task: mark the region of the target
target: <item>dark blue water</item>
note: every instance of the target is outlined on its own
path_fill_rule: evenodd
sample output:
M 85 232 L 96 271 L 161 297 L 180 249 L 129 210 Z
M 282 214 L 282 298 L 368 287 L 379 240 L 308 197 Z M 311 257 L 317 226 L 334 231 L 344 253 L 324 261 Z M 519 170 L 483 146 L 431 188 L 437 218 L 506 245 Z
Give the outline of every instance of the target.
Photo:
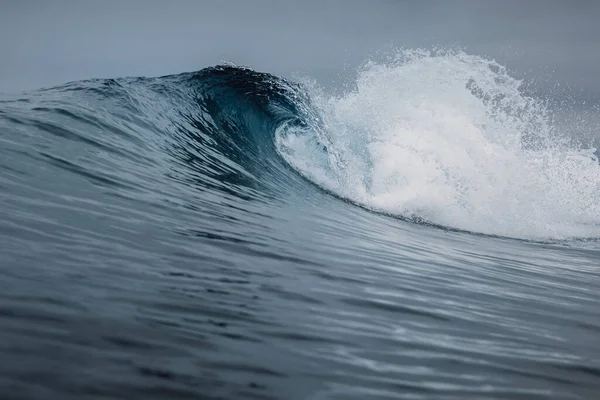
M 399 101 L 378 86 L 381 79 L 396 93 L 415 90 L 401 78 L 411 74 L 372 69 L 348 97 L 324 99 L 308 86 L 242 68 L 227 66 L 167 77 L 85 81 L 1 98 L 0 109 L 0 398 L 13 399 L 593 399 L 600 395 L 600 265 L 597 158 L 570 144 L 570 153 L 540 142 L 553 136 L 537 124 L 542 111 L 502 101 L 513 92 L 487 89 L 477 70 L 459 88 L 411 97 L 423 102 L 386 109 Z M 524 133 L 509 145 L 495 139 L 482 145 L 489 153 L 476 157 L 481 132 L 504 138 L 502 126 Z M 424 108 L 432 98 L 473 111 L 470 122 L 436 103 L 437 115 Z M 399 143 L 410 125 L 420 141 Z M 401 110 L 410 110 L 409 124 L 398 126 Z M 523 184 L 535 172 L 547 179 Z M 495 107 L 479 114 L 477 103 Z M 433 78 L 426 69 L 423 84 Z M 493 157 L 497 167 L 483 163 Z

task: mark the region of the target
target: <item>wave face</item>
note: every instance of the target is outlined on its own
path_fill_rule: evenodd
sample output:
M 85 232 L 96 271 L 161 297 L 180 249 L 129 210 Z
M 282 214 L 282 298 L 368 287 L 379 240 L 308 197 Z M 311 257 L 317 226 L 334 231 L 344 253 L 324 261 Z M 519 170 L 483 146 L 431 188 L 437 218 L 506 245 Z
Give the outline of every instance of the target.
M 493 398 L 590 398 L 600 390 L 598 238 L 600 234 L 600 168 L 593 149 L 575 141 L 544 103 L 524 95 L 518 82 L 496 63 L 462 53 L 432 54 L 416 51 L 400 53 L 386 64 L 369 63 L 359 72 L 356 84 L 342 95 L 330 95 L 309 80 L 298 83 L 230 64 L 173 76 L 82 81 L 0 98 L 0 388 L 1 398 L 195 398 L 312 399 L 429 398 L 444 399 Z

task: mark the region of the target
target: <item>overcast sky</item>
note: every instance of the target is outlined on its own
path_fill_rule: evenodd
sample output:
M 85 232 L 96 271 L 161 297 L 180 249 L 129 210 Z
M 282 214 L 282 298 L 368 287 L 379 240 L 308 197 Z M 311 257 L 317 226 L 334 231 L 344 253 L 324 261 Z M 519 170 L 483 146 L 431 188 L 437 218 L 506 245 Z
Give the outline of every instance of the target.
M 351 73 L 353 69 L 371 55 L 390 46 L 421 47 L 460 45 L 472 53 L 493 57 L 513 70 L 519 76 L 549 79 L 551 85 L 562 84 L 587 93 L 600 93 L 600 80 L 597 75 L 600 58 L 600 1 L 506 0 L 421 1 L 365 0 L 162 0 L 0 0 L 0 91 L 11 92 L 93 77 L 152 76 L 196 70 L 225 61 L 229 61 L 287 77 L 295 73 L 310 75 L 326 86 L 340 76 Z

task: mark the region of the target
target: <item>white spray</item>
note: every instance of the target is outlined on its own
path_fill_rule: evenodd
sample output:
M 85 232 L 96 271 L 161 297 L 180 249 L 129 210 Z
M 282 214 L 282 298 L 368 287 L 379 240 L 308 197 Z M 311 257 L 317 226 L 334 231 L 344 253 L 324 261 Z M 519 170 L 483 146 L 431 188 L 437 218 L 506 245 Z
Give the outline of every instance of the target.
M 328 190 L 371 209 L 409 217 L 417 216 L 433 223 L 474 232 L 524 238 L 600 237 L 600 166 L 593 149 L 583 149 L 552 125 L 547 109 L 542 102 L 525 96 L 520 90 L 521 82 L 509 76 L 504 68 L 492 61 L 460 52 L 433 54 L 422 51 L 404 51 L 392 62 L 384 64 L 369 63 L 359 74 L 355 89 L 340 97 L 327 96 L 313 86 L 310 90 L 324 121 L 324 129 L 305 131 L 282 128 L 275 139 L 281 155 L 302 174 Z M 327 144 L 327 152 L 315 143 Z

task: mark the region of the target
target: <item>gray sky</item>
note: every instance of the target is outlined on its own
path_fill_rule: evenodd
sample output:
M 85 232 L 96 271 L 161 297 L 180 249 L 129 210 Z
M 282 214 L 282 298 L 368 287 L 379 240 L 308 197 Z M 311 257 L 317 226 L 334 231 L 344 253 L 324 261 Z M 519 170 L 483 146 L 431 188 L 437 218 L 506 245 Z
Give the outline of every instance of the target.
M 600 57 L 600 1 L 508 0 L 419 1 L 365 0 L 162 0 L 0 0 L 0 91 L 11 92 L 91 77 L 151 76 L 197 70 L 226 60 L 288 77 L 295 73 L 311 76 L 327 87 L 333 79 L 347 75 L 370 55 L 390 46 L 421 47 L 460 45 L 472 53 L 493 57 L 513 70 L 517 76 L 547 80 L 551 86 L 560 83 L 587 94 L 600 93 L 600 79 L 596 78 Z

